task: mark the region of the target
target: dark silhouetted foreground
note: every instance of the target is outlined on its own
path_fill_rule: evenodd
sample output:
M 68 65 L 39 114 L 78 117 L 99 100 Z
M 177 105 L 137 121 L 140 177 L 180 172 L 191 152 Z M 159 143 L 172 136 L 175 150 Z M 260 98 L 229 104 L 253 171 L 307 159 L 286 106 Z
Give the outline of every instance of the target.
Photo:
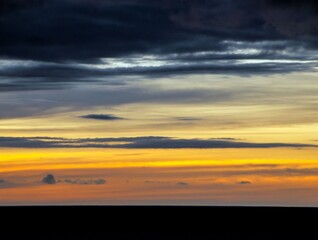
M 2 222 L 2 235 L 8 234 L 11 239 L 52 239 L 56 240 L 85 239 L 130 239 L 148 240 L 187 239 L 230 239 L 234 240 L 243 239 L 263 240 L 268 239 L 318 239 L 314 218 L 318 215 L 318 209 L 312 208 L 272 208 L 218 207 L 5 207 L 0 209 Z

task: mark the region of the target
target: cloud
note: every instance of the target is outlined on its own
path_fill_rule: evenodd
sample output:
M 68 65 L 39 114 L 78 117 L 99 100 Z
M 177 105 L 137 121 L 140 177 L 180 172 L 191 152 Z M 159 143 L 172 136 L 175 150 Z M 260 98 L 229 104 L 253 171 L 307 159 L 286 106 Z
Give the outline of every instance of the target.
M 305 3 L 275 3 L 271 0 L 262 0 L 258 1 L 248 0 L 227 1 L 217 0 L 198 1 L 166 0 L 159 3 L 142 0 L 121 1 L 117 3 L 113 1 L 62 1 L 55 0 L 29 1 L 11 1 L 5 0 L 5 6 L 13 5 L 9 8 L 2 8 L 2 18 L 6 19 L 0 31 L 2 38 L 0 51 L 2 55 L 12 58 L 51 61 L 64 61 L 68 60 L 90 62 L 103 58 L 125 56 L 137 53 L 171 53 L 194 52 L 209 50 L 220 50 L 220 41 L 231 39 L 241 41 L 288 40 L 292 36 L 296 38 L 305 35 L 315 37 L 317 33 L 315 23 L 317 23 L 317 12 L 313 11 L 318 5 L 312 1 L 302 1 Z M 26 8 L 27 10 L 16 11 L 12 12 L 12 8 Z M 202 45 L 202 39 L 207 40 Z M 59 32 L 58 37 L 54 32 Z M 294 26 L 293 30 L 290 26 Z
M 70 184 L 88 185 L 99 185 L 106 184 L 106 180 L 104 179 L 91 179 L 87 180 L 77 179 L 74 180 L 70 179 L 66 179 L 62 180 L 62 182 Z
M 174 119 L 181 121 L 186 121 L 187 123 L 187 121 L 191 122 L 194 121 L 198 121 L 203 120 L 201 118 L 193 117 L 178 117 Z
M 229 138 L 210 138 L 214 140 L 219 140 L 232 141 L 243 140 L 239 138 L 231 138 L 227 137 Z
M 56 181 L 54 175 L 50 174 L 49 174 L 42 179 L 42 183 L 49 184 L 56 184 Z
M 6 182 L 4 179 L 0 179 L 0 184 L 1 184 Z
M 159 78 L 184 75 L 203 74 L 247 76 L 277 74 L 283 74 L 304 71 L 316 72 L 317 63 L 314 59 L 306 60 L 302 58 L 298 60 L 291 60 L 283 58 L 271 59 L 265 60 L 261 58 L 252 60 L 250 59 L 225 59 L 232 56 L 224 56 L 224 60 L 211 60 L 192 61 L 191 56 L 184 59 L 175 60 L 167 58 L 166 63 L 159 66 L 149 66 L 113 67 L 108 64 L 83 66 L 71 64 L 40 64 L 26 67 L 18 65 L 13 67 L 0 69 L 0 79 L 6 79 L 0 85 L 0 92 L 42 90 L 55 90 L 71 88 L 78 84 L 85 84 L 89 83 L 111 85 L 123 85 L 130 77 Z M 113 77 L 122 78 L 121 80 L 111 81 Z M 134 61 L 140 61 L 138 56 Z
M 221 178 L 224 177 L 228 178 L 237 177 L 242 177 L 243 179 L 247 176 L 251 176 L 251 178 L 256 176 L 267 177 L 273 176 L 278 177 L 301 177 L 308 176 L 306 177 L 313 176 L 317 176 L 318 172 L 318 168 L 303 168 L 299 166 L 290 166 L 290 164 L 284 165 L 286 164 L 279 164 L 275 165 L 271 164 L 245 164 L 241 165 L 225 165 L 209 167 L 205 166 L 206 167 L 193 167 L 191 168 L 195 176 L 202 176 L 202 172 L 207 170 L 208 167 L 209 171 L 206 171 L 210 174 L 209 178 L 212 175 L 217 178 Z M 250 185 L 254 182 L 245 180 L 234 182 L 237 184 L 249 184 L 247 182 L 251 182 Z
M 174 185 L 184 187 L 189 186 L 189 183 L 185 182 L 179 182 L 175 183 L 167 181 L 166 182 L 164 181 L 152 181 L 148 180 L 143 182 L 146 184 L 176 184 Z
M 10 12 L 13 11 L 17 10 L 26 9 L 32 7 L 39 6 L 37 5 L 41 5 L 47 0 L 2 0 L 0 3 L 0 13 Z
M 318 105 L 313 104 L 317 99 L 318 88 L 315 84 L 315 78 L 309 74 L 293 74 L 295 75 L 251 78 L 242 78 L 219 76 L 206 76 L 198 75 L 181 78 L 133 80 L 129 84 L 119 86 L 85 85 L 71 89 L 43 91 L 6 92 L 0 93 L 0 119 L 31 117 L 35 119 L 44 116 L 49 118 L 57 116 L 63 118 L 70 116 L 79 116 L 78 112 L 87 114 L 94 113 L 102 113 L 100 109 L 115 109 L 121 112 L 127 111 L 126 104 L 129 111 L 140 111 L 135 105 L 153 104 L 153 109 L 140 113 L 139 117 L 126 117 L 136 122 L 144 118 L 146 127 L 165 128 L 169 125 L 181 130 L 186 125 L 208 126 L 214 129 L 226 128 L 251 127 L 281 125 L 312 123 L 316 122 L 315 114 Z M 168 106 L 164 111 L 177 107 L 181 107 L 182 111 L 174 116 L 166 116 L 163 120 L 163 115 L 154 115 L 154 108 L 164 106 Z M 213 106 L 220 109 L 225 109 L 231 106 L 241 110 L 248 114 L 236 114 L 235 112 L 218 111 L 203 112 L 201 108 L 196 108 L 200 105 L 208 107 Z M 201 118 L 201 121 L 184 121 L 176 119 L 176 117 L 184 117 Z M 270 113 L 263 111 L 264 105 L 268 107 L 275 106 Z M 249 114 L 252 111 L 244 107 L 248 105 L 258 107 L 253 110 L 254 114 Z M 193 110 L 192 114 L 183 110 L 188 108 Z M 299 84 L 299 79 L 302 79 L 302 85 Z M 291 111 L 298 114 L 290 115 Z M 126 115 L 117 115 L 122 118 Z M 127 121 L 119 121 L 120 124 Z M 157 126 L 149 125 L 157 123 Z M 54 85 L 58 83 L 50 83 Z
M 247 148 L 264 148 L 287 147 L 302 147 L 300 146 L 307 147 L 311 145 L 301 144 L 295 144 L 273 143 L 254 143 L 231 141 L 224 140 L 206 139 L 179 139 L 164 137 L 149 137 L 147 138 L 136 138 L 128 144 L 124 144 L 123 148 L 162 148 L 166 149 L 191 148 Z M 122 139 L 123 141 L 126 139 Z
M 112 121 L 118 120 L 122 120 L 125 118 L 118 117 L 111 114 L 90 114 L 86 115 L 80 116 L 81 118 L 97 120 Z
M 244 185 L 248 185 L 253 183 L 250 181 L 241 181 L 236 184 Z
M 218 89 L 213 90 L 201 89 L 163 89 L 144 87 L 139 85 L 112 87 L 96 86 L 92 89 L 83 87 L 84 88 L 73 90 L 46 91 L 28 92 L 20 92 L 18 96 L 14 93 L 0 93 L 0 107 L 2 110 L 0 113 L 0 118 L 12 118 L 30 116 L 38 116 L 71 111 L 89 110 L 94 107 L 114 106 L 132 103 L 169 103 L 173 102 L 179 104 L 198 102 L 205 102 L 209 99 L 215 102 L 219 102 L 231 97 L 231 92 Z
M 87 4 L 87 1 L 65 1 L 51 0 L 42 5 L 38 5 L 25 11 L 17 11 L 13 13 L 2 13 L 6 21 L 0 32 L 3 37 L 0 42 L 2 47 L 0 48 L 2 55 L 22 59 L 34 59 L 48 61 L 59 61 L 72 60 L 88 62 L 97 61 L 99 58 L 124 55 L 138 52 L 142 52 L 176 41 L 173 39 L 181 33 L 170 22 L 166 13 L 153 4 L 140 4 L 139 1 L 123 1 L 119 4 L 114 3 L 110 4 L 91 3 Z M 27 19 L 22 25 L 20 21 L 23 19 Z M 60 32 L 57 38 L 55 31 Z M 38 48 L 38 52 L 32 51 Z M 19 46 L 19 42 L 24 43 Z M 157 30 L 166 30 L 166 32 Z M 28 34 L 29 38 L 24 35 Z
M 192 148 L 197 149 L 232 148 L 296 148 L 317 147 L 317 145 L 296 143 L 260 143 L 246 142 L 234 140 L 234 142 L 231 138 L 217 139 L 182 139 L 169 137 L 151 136 L 146 136 L 144 137 L 131 137 L 109 138 L 85 138 L 71 139 L 67 138 L 31 137 L 30 138 L 24 137 L 0 137 L 0 147 L 23 148 L 111 148 L 134 149 L 188 149 Z
M 186 187 L 184 186 L 188 186 L 190 185 L 186 182 L 177 182 L 176 184 L 177 186 L 181 186 Z
M 173 0 L 156 1 L 134 0 L 114 1 L 30 0 L 3 0 L 0 5 L 1 19 L 0 59 L 1 63 L 0 72 L 0 91 L 5 92 L 16 91 L 49 90 L 70 88 L 77 84 L 102 82 L 110 84 L 117 84 L 109 80 L 114 76 L 127 77 L 131 76 L 158 77 L 191 74 L 228 74 L 244 76 L 273 74 L 300 71 L 315 71 L 318 46 L 318 24 L 317 4 L 313 1 L 282 1 L 262 0 L 258 1 L 248 0 L 227 1 L 217 0 L 195 1 Z
M 106 182 L 106 180 L 102 179 L 99 179 L 92 181 L 96 184 L 100 185 L 101 184 L 105 184 Z

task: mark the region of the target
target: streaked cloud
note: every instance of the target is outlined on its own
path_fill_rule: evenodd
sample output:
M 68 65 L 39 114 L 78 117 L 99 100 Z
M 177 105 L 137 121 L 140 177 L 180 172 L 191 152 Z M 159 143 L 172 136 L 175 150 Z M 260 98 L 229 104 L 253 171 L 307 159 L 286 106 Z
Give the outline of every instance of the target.
M 99 185 L 106 184 L 106 180 L 104 179 L 90 179 L 86 180 L 80 179 L 64 179 L 59 181 L 65 183 L 70 184 L 87 185 Z
M 180 204 L 181 200 L 201 201 L 202 196 L 207 203 L 225 203 L 235 199 L 244 202 L 266 201 L 270 204 L 278 195 L 281 201 L 317 202 L 316 186 L 318 170 L 315 158 L 318 145 L 313 140 L 317 134 L 318 87 L 317 83 L 318 57 L 318 1 L 272 0 L 168 0 L 155 1 L 141 0 L 1 0 L 0 5 L 0 140 L 1 156 L 0 203 L 24 202 L 28 199 L 45 203 L 63 200 L 73 202 L 80 199 L 86 203 L 105 203 L 105 199 L 117 204 L 118 200 L 163 202 L 168 201 Z
M 184 139 L 168 137 L 150 136 L 143 137 L 132 137 L 110 138 L 80 138 L 76 139 L 40 137 L 31 138 L 23 137 L 0 137 L 0 147 L 19 148 L 112 148 L 135 149 L 185 149 L 189 148 L 200 149 L 227 148 L 298 148 L 317 147 L 317 145 L 296 143 L 257 143 L 219 139 Z
M 111 121 L 122 120 L 125 118 L 118 117 L 112 114 L 90 114 L 86 115 L 80 116 L 80 118 L 96 120 Z
M 240 181 L 236 183 L 242 185 L 248 185 L 253 183 L 250 181 Z
M 241 76 L 267 75 L 309 71 L 315 72 L 317 68 L 317 41 L 318 31 L 317 27 L 318 17 L 316 12 L 311 10 L 316 8 L 317 4 L 311 1 L 284 3 L 276 4 L 270 0 L 253 1 L 249 0 L 238 0 L 229 4 L 221 0 L 198 1 L 163 1 L 159 3 L 140 0 L 116 1 L 63 1 L 53 0 L 11 1 L 5 0 L 1 8 L 1 17 L 2 21 L 0 47 L 0 92 L 67 89 L 86 83 L 122 84 L 126 81 L 113 81 L 113 77 L 124 78 L 133 76 L 138 78 L 169 77 L 196 74 L 223 74 Z M 59 31 L 58 36 L 52 33 Z

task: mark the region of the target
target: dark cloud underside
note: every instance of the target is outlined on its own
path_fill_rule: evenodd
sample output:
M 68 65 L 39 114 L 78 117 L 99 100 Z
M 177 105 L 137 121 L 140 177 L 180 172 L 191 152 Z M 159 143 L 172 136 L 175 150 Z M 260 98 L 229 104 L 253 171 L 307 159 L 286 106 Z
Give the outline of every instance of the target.
M 317 26 L 317 3 L 313 1 L 282 1 L 262 0 L 258 1 L 248 0 L 210 0 L 198 1 L 166 0 L 159 3 L 142 0 L 119 1 L 47 0 L 28 1 L 14 0 L 5 0 L 1 7 L 1 55 L 12 58 L 54 61 L 77 60 L 90 62 L 103 57 L 111 57 L 124 56 L 134 53 L 180 53 L 224 49 L 219 40 L 259 41 L 270 40 L 302 40 L 304 44 L 315 46 L 318 31 Z M 302 37 L 310 37 L 310 41 L 305 41 Z
M 68 0 L 63 1 L 57 0 L 2 0 L 0 6 L 0 58 L 7 62 L 0 65 L 0 91 L 35 90 L 66 88 L 75 83 L 90 82 L 97 82 L 106 77 L 131 75 L 156 76 L 177 75 L 199 73 L 252 75 L 260 74 L 287 73 L 297 71 L 313 71 L 316 65 L 318 45 L 318 18 L 317 3 L 313 1 L 262 0 L 258 1 L 248 0 L 169 0 L 157 1 L 135 0 L 106 1 Z M 95 68 L 102 65 L 103 69 Z

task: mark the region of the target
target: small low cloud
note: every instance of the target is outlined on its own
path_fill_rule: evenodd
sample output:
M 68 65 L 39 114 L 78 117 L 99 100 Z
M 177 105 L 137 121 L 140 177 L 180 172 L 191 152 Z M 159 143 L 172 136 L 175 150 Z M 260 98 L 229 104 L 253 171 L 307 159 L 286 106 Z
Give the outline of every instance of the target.
M 185 182 L 177 182 L 176 185 L 179 186 L 189 186 L 189 183 Z
M 110 114 L 90 114 L 81 116 L 79 117 L 81 118 L 96 120 L 111 121 L 121 120 L 124 120 L 124 118 L 118 117 L 114 115 Z
M 240 181 L 236 184 L 244 185 L 248 185 L 253 183 L 250 181 Z
M 6 182 L 4 179 L 0 179 L 0 184 L 1 184 Z
M 49 184 L 56 184 L 56 181 L 54 175 L 50 174 L 49 174 L 42 179 L 42 183 Z
M 87 180 L 77 179 L 73 180 L 75 179 L 65 179 L 60 182 L 62 182 L 70 184 L 88 185 L 99 185 L 106 184 L 106 180 L 104 179 L 91 179 Z

